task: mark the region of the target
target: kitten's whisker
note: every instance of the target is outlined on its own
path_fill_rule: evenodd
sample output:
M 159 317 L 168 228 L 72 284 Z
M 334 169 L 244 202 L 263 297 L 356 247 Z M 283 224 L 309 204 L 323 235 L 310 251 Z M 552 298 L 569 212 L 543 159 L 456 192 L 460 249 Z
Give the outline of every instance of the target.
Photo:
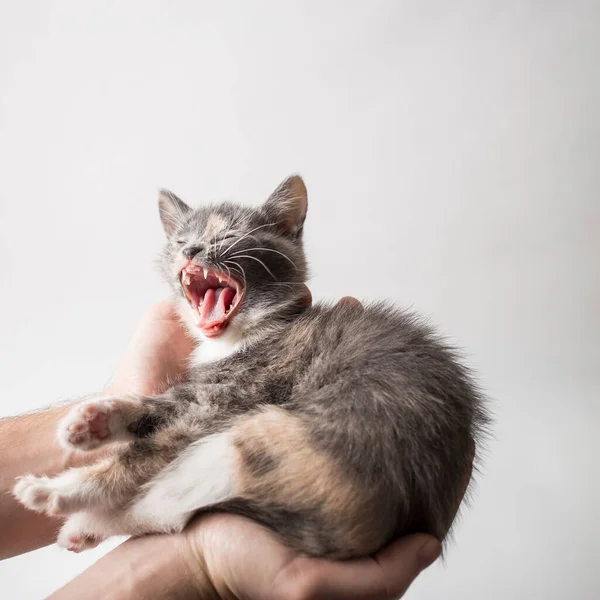
M 228 263 L 232 265 L 234 267 L 236 267 L 241 270 L 241 274 L 243 279 L 244 285 L 246 285 L 246 277 L 245 272 L 242 266 L 238 263 L 234 261 L 230 260 L 225 260 L 224 263 Z
M 265 269 L 275 280 L 277 279 L 270 270 L 265 264 L 264 262 L 257 258 L 250 255 L 241 255 L 237 254 L 236 256 L 239 258 L 248 258 L 254 260 L 262 265 Z
M 274 223 L 267 223 L 269 224 L 264 224 L 253 229 L 245 234 L 237 240 L 230 246 L 226 249 L 225 254 L 231 250 L 234 246 L 248 236 L 255 231 L 264 227 L 273 226 L 276 224 Z
M 240 252 L 249 252 L 253 250 L 262 251 L 266 251 L 276 253 L 280 255 L 290 262 L 298 272 L 298 269 L 296 265 L 288 256 L 283 253 L 279 251 L 267 248 L 261 247 L 257 247 L 255 248 L 246 249 Z M 238 252 L 231 255 L 233 257 L 239 255 L 239 252 Z
M 234 272 L 240 276 L 245 286 L 246 284 L 246 278 L 245 273 L 240 265 L 236 263 L 230 262 L 232 261 L 226 261 L 229 262 L 232 266 L 231 268 L 226 265 L 223 266 L 228 270 L 228 271 L 231 276 L 231 270 L 232 269 L 234 269 Z
M 228 273 L 228 275 L 231 279 L 232 277 L 231 269 L 228 266 L 224 264 L 223 266 L 224 266 Z

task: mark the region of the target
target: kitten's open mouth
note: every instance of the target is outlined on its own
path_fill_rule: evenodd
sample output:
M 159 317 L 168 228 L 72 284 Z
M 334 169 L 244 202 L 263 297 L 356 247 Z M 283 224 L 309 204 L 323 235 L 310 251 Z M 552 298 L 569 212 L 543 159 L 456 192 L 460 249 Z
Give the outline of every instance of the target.
M 180 271 L 180 277 L 181 285 L 186 298 L 196 317 L 196 323 L 206 337 L 215 337 L 221 334 L 227 326 L 229 321 L 237 311 L 245 295 L 245 290 L 241 283 L 229 276 L 213 270 L 195 265 L 190 263 Z

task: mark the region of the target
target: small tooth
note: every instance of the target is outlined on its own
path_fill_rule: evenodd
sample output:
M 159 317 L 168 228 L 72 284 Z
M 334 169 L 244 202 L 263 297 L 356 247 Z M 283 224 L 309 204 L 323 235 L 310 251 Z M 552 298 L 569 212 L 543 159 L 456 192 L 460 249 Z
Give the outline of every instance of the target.
M 216 276 L 218 277 L 219 282 L 223 282 L 224 280 L 220 275 Z
M 203 269 L 205 280 L 208 276 L 208 270 L 207 268 L 203 268 Z

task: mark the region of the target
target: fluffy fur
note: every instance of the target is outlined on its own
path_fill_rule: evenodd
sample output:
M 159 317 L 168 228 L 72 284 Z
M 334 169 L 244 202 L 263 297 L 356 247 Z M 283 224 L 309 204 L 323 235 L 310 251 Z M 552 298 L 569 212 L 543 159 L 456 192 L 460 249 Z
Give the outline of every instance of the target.
M 473 456 L 473 440 L 478 444 L 488 421 L 481 395 L 456 353 L 419 318 L 388 303 L 333 306 L 321 304 L 305 309 L 307 268 L 301 239 L 307 204 L 304 182 L 296 176 L 287 179 L 259 209 L 227 203 L 192 210 L 171 192 L 162 192 L 158 204 L 168 240 L 160 259 L 161 270 L 179 305 L 181 316 L 198 343 L 187 380 L 156 397 L 94 399 L 75 406 L 60 427 L 59 436 L 64 445 L 86 450 L 117 441 L 126 443 L 115 456 L 95 466 L 71 470 L 52 479 L 27 476 L 17 482 L 14 493 L 26 507 L 52 514 L 70 515 L 58 539 L 61 544 L 76 551 L 91 547 L 109 535 L 178 531 L 200 510 L 219 509 L 246 515 L 270 528 L 288 545 L 311 555 L 342 558 L 372 553 L 398 534 L 422 530 L 443 539 L 452 522 L 460 493 Z M 195 319 L 182 285 L 182 269 L 187 265 L 227 276 L 238 283 L 241 301 L 218 336 L 208 337 Z

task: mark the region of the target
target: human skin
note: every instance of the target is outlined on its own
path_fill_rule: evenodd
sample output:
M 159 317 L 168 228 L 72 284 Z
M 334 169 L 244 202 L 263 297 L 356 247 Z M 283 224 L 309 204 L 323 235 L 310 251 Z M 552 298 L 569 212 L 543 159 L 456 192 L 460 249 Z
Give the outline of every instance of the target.
M 0 525 L 2 532 L 0 539 L 0 560 L 39 548 L 52 543 L 61 524 L 60 520 L 31 512 L 18 503 L 10 493 L 16 477 L 26 473 L 53 476 L 69 467 L 95 463 L 107 450 L 86 453 L 66 450 L 56 442 L 56 431 L 58 423 L 71 407 L 70 403 L 24 415 L 0 420 L 0 437 L 2 448 L 0 455 Z M 130 342 L 113 382 L 104 391 L 105 395 L 133 394 L 150 395 L 161 391 L 184 373 L 188 358 L 194 343 L 186 336 L 176 320 L 170 302 L 163 301 L 156 304 L 144 314 Z
M 54 600 L 98 598 L 206 598 L 249 599 L 268 598 L 374 600 L 400 597 L 419 573 L 436 559 L 442 547 L 434 537 L 423 534 L 407 536 L 394 542 L 372 557 L 342 562 L 311 558 L 297 554 L 283 545 L 267 530 L 253 522 L 238 516 L 225 514 L 206 514 L 195 519 L 181 534 L 148 536 L 129 540 L 108 554 L 52 596 Z M 144 315 L 130 343 L 115 379 L 103 393 L 112 395 L 135 394 L 147 395 L 159 392 L 184 375 L 188 358 L 194 344 L 186 335 L 170 303 L 165 301 L 156 304 Z M 3 448 L 0 458 L 0 492 L 10 491 L 15 476 L 26 473 L 53 475 L 70 466 L 94 462 L 103 454 L 64 451 L 55 441 L 56 426 L 69 407 L 63 406 L 0 422 L 0 437 Z M 0 525 L 3 529 L 0 545 L 0 559 L 53 543 L 60 521 L 25 510 L 9 494 L 0 494 Z M 341 302 L 358 302 L 351 298 L 344 298 Z M 307 305 L 311 295 L 307 290 Z

